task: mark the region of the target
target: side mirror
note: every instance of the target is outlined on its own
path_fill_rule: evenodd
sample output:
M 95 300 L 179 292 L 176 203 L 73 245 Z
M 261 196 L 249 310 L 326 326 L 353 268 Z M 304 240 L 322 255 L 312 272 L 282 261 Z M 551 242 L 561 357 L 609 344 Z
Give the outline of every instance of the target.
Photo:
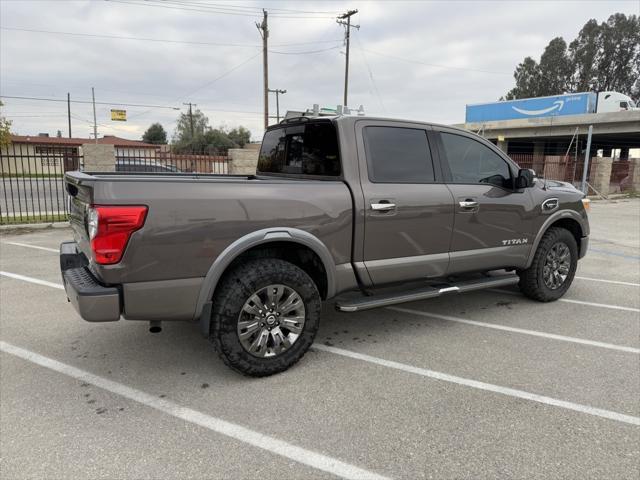
M 516 181 L 516 188 L 520 189 L 524 188 L 528 188 L 534 185 L 535 173 L 532 169 L 520 169 L 517 176 Z

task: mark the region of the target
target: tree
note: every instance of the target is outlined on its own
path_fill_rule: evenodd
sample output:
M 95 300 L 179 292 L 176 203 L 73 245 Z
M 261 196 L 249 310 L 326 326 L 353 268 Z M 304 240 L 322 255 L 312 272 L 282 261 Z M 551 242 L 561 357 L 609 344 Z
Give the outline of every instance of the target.
M 517 85 L 506 94 L 507 99 L 523 98 L 535 96 L 555 95 L 570 92 L 583 92 L 594 88 L 600 91 L 612 90 L 635 96 L 640 95 L 640 85 L 636 84 L 640 73 L 640 18 L 635 15 L 628 16 L 617 12 L 600 25 L 595 19 L 589 20 L 582 28 L 576 38 L 567 46 L 565 41 L 560 37 L 554 38 L 547 46 L 538 63 L 529 56 L 515 68 L 514 77 Z
M 4 116 L 0 115 L 0 146 L 5 146 L 10 144 L 11 140 L 10 127 L 12 123 L 11 121 L 6 119 Z M 4 105 L 0 100 L 0 108 Z
M 596 69 L 597 61 L 599 54 L 600 27 L 595 19 L 590 19 L 583 27 L 580 31 L 577 38 L 573 40 L 569 46 L 570 57 L 572 58 L 574 69 L 572 81 L 573 89 L 579 92 L 587 91 L 591 89 L 593 80 L 597 76 Z
M 181 113 L 179 117 L 173 137 L 174 151 L 181 153 L 203 153 L 206 143 L 204 139 L 204 134 L 210 129 L 208 118 L 199 109 L 195 109 L 190 116 L 189 113 Z
M 636 80 L 640 74 L 640 18 L 634 15 L 627 17 L 623 14 L 617 13 L 608 18 L 607 22 L 602 24 L 600 28 L 599 49 L 601 53 L 598 59 L 596 70 L 597 74 L 597 88 L 602 91 L 612 90 L 630 94 Z
M 238 146 L 229 136 L 224 130 L 220 129 L 209 129 L 204 136 L 205 149 L 205 153 L 211 153 L 218 150 L 225 150 L 229 148 L 233 148 Z
M 523 62 L 518 65 L 514 73 L 514 76 L 516 80 L 516 86 L 506 94 L 505 99 L 509 100 L 521 98 L 525 98 L 537 96 L 540 89 L 540 68 L 537 62 L 532 57 L 526 57 Z
M 191 119 L 188 113 L 181 113 L 179 117 L 173 139 L 173 150 L 177 153 L 185 153 L 200 154 L 242 146 L 249 142 L 251 134 L 249 130 L 243 127 L 239 127 L 227 133 L 223 128 L 215 129 L 209 126 L 209 121 L 205 114 L 197 109 L 193 112 L 193 136 L 191 129 Z
M 242 148 L 250 142 L 251 136 L 251 132 L 243 126 L 238 126 L 240 127 L 235 128 L 228 132 L 228 137 L 237 145 Z
M 570 91 L 570 87 L 573 68 L 571 61 L 568 56 L 566 43 L 562 37 L 557 37 L 550 41 L 541 56 L 539 67 L 540 76 L 539 81 L 540 90 L 543 95 L 552 95 L 565 92 Z
M 145 143 L 154 144 L 167 144 L 167 134 L 166 132 L 160 123 L 154 123 L 144 132 L 142 139 Z

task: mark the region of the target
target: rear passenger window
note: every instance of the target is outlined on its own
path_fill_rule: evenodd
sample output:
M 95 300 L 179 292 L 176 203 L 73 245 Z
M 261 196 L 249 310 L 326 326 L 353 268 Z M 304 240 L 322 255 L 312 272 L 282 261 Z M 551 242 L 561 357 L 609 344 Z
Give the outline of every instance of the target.
M 455 134 L 441 133 L 442 140 L 448 165 L 452 176 L 452 183 L 486 183 L 506 188 L 512 187 L 510 170 L 506 161 L 488 147 L 471 138 Z
M 266 132 L 262 144 L 257 168 L 258 172 L 297 175 L 330 176 L 339 176 L 341 172 L 338 143 L 335 127 L 329 122 L 319 122 L 273 129 Z
M 385 183 L 433 183 L 435 178 L 431 155 L 425 130 L 408 128 L 371 126 L 363 128 L 365 150 L 369 173 L 369 178 L 372 182 Z

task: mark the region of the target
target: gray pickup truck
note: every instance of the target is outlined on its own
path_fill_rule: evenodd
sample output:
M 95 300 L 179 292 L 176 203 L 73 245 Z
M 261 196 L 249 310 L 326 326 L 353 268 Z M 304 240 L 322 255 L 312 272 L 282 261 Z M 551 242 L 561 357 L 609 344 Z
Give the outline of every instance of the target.
M 587 252 L 589 228 L 583 193 L 568 184 L 543 180 L 518 166 L 490 142 L 474 134 L 448 126 L 378 118 L 341 116 L 292 118 L 266 130 L 255 176 L 158 173 L 135 174 L 70 172 L 65 175 L 74 241 L 61 244 L 60 261 L 67 297 L 86 321 L 149 320 L 151 331 L 159 331 L 162 321 L 197 322 L 227 365 L 249 376 L 263 376 L 283 371 L 300 359 L 311 345 L 318 329 L 322 301 L 334 300 L 337 310 L 350 312 L 491 287 L 518 284 L 526 296 L 544 302 L 559 299 L 571 285 L 579 258 Z

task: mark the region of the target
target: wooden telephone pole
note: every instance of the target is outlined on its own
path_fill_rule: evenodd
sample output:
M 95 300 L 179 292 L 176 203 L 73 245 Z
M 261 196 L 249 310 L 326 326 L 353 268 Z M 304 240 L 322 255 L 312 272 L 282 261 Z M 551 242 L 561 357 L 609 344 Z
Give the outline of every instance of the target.
M 191 141 L 193 141 L 194 135 L 194 129 L 193 116 L 192 107 L 197 105 L 190 102 L 188 103 L 183 103 L 184 106 L 188 105 L 189 107 L 189 114 L 188 112 L 189 118 L 191 139 Z
M 279 95 L 287 93 L 287 90 L 273 89 L 269 89 L 267 90 L 271 93 L 275 93 L 276 95 L 276 107 L 277 115 L 276 113 L 277 123 L 281 122 L 280 121 L 279 104 Z
M 260 23 L 256 22 L 256 26 L 259 31 L 263 41 L 263 77 L 264 99 L 264 127 L 267 128 L 269 123 L 269 106 L 268 95 L 269 91 L 268 84 L 268 37 L 269 33 L 268 26 L 268 15 L 267 11 L 263 9 L 263 21 Z
M 345 26 L 345 34 L 346 56 L 345 70 L 344 93 L 343 105 L 346 107 L 348 105 L 347 101 L 348 93 L 348 85 L 349 63 L 350 34 L 350 29 L 353 28 L 359 29 L 361 27 L 358 25 L 351 25 L 350 19 L 352 15 L 358 13 L 358 9 L 354 10 L 350 10 L 343 14 L 338 17 L 337 23 Z

